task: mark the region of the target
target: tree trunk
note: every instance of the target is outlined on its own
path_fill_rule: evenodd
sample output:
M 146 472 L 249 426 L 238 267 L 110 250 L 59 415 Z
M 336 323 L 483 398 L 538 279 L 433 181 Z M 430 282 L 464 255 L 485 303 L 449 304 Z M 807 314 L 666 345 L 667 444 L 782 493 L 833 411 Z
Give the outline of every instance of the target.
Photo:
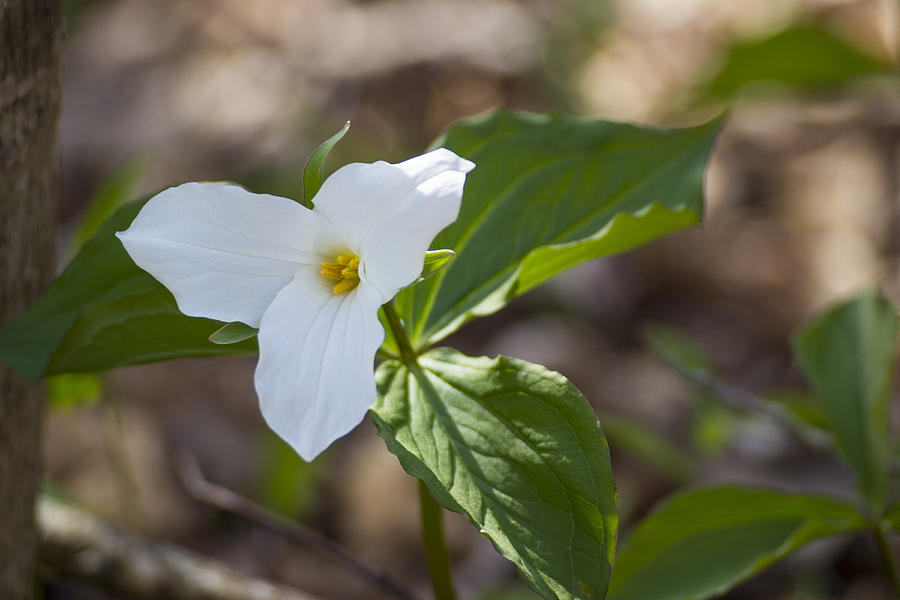
M 63 24 L 61 0 L 0 0 L 0 324 L 23 311 L 45 287 L 54 274 L 56 209 L 59 185 L 57 146 L 57 125 L 60 97 L 60 72 L 59 63 Z M 14 600 L 31 597 L 35 587 L 34 570 L 37 540 L 34 524 L 34 500 L 41 473 L 40 440 L 44 395 L 42 386 L 27 382 L 4 367 L 0 367 L 0 598 Z

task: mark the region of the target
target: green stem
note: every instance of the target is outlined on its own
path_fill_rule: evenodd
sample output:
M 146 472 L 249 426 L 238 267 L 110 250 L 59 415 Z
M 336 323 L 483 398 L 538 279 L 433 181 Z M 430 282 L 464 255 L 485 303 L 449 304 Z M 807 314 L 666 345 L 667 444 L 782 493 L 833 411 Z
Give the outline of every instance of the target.
M 900 577 L 889 546 L 885 537 L 882 525 L 876 525 L 873 529 L 877 548 L 885 570 L 892 584 L 896 597 L 900 600 Z
M 456 598 L 450 571 L 450 562 L 444 539 L 442 516 L 442 508 L 433 498 L 423 481 L 419 480 L 418 485 L 421 513 L 423 536 L 428 564 L 431 575 L 435 600 L 455 600 Z
M 382 306 L 387 320 L 400 352 L 400 357 L 403 362 L 409 364 L 414 364 L 416 361 L 416 353 L 413 349 L 404 329 L 400 318 L 396 311 L 393 301 L 390 301 Z
M 434 500 L 424 483 L 418 479 L 418 484 L 423 540 L 432 581 L 435 600 L 456 600 L 451 574 L 450 562 L 444 538 L 441 506 Z M 400 359 L 412 370 L 418 370 L 417 355 L 410 342 L 392 300 L 382 306 L 386 319 L 397 344 L 400 354 Z

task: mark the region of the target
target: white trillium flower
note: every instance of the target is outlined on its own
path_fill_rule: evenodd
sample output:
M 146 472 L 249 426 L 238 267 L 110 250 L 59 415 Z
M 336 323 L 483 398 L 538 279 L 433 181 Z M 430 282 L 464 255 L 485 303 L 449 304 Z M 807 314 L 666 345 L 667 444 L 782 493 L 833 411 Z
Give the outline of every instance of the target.
M 189 183 L 165 190 L 149 200 L 126 231 L 117 234 L 131 258 L 172 292 L 181 311 L 187 315 L 246 324 L 258 328 L 259 360 L 255 374 L 255 386 L 266 423 L 308 461 L 359 423 L 375 399 L 373 368 L 375 354 L 385 337 L 377 315 L 379 307 L 420 276 L 426 250 L 435 236 L 458 217 L 466 174 L 476 165 L 442 148 L 397 164 L 383 162 L 346 164 L 326 180 L 313 200 L 313 211 L 287 198 L 249 192 L 239 186 L 223 183 Z

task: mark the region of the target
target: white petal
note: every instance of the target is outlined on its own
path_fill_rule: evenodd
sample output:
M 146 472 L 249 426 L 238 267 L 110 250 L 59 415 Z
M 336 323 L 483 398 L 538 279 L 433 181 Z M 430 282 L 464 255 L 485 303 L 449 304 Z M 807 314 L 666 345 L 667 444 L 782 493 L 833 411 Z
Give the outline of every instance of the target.
M 258 336 L 260 353 L 255 378 L 255 384 L 263 416 L 270 427 L 285 440 L 306 460 L 312 460 L 335 440 L 348 432 L 359 423 L 375 400 L 373 369 L 375 354 L 385 335 L 377 317 L 381 298 L 363 282 L 350 293 L 333 295 L 330 282 L 320 276 L 317 267 L 303 267 L 292 281 L 277 296 L 263 316 Z
M 361 163 L 351 163 L 339 169 L 327 179 L 313 200 L 315 211 L 322 213 L 356 252 L 373 224 L 396 204 L 411 193 L 418 186 L 431 178 L 448 171 L 467 172 L 474 168 L 474 164 L 442 148 L 397 164 L 392 164 L 381 161 L 369 164 Z
M 316 249 L 334 246 L 334 234 L 329 224 L 320 216 L 291 200 L 275 196 L 251 193 L 238 186 L 222 183 L 189 183 L 166 190 L 150 199 L 140 212 L 128 230 L 117 234 L 134 262 L 152 275 L 173 293 L 181 311 L 189 316 L 200 316 L 225 321 L 240 321 L 256 327 L 263 313 L 281 289 L 290 282 L 302 264 L 321 264 L 322 259 Z
M 439 148 L 430 152 L 406 160 L 395 165 L 406 173 L 417 185 L 441 173 L 448 171 L 458 171 L 467 173 L 476 167 L 474 163 L 460 157 L 446 148 Z
M 362 258 L 361 272 L 364 279 L 381 293 L 383 302 L 389 300 L 403 287 L 413 282 L 421 274 L 425 254 L 434 237 L 444 228 L 455 221 L 459 212 L 466 172 L 448 171 L 435 176 L 422 183 L 378 220 L 362 242 L 359 254 Z

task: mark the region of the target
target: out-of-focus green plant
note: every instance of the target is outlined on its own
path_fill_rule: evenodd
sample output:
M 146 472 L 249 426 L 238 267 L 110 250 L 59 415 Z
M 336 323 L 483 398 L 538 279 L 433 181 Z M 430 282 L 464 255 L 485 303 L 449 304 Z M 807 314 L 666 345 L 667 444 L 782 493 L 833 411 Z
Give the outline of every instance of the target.
M 825 497 L 789 493 L 746 486 L 718 486 L 684 491 L 669 499 L 638 525 L 618 555 L 608 597 L 612 600 L 663 600 L 708 598 L 724 593 L 736 584 L 807 543 L 825 536 L 865 529 L 866 523 L 853 504 Z
M 864 78 L 896 74 L 896 68 L 886 60 L 867 53 L 821 26 L 813 24 L 797 24 L 765 37 L 739 41 L 724 50 L 721 64 L 708 81 L 702 84 L 697 93 L 700 99 L 728 99 L 745 90 L 772 88 L 795 92 L 825 92 L 839 88 Z
M 686 355 L 671 350 L 693 345 L 675 332 L 654 335 L 653 346 L 690 381 L 732 407 L 747 412 L 760 412 L 782 420 L 789 426 L 820 443 L 835 439 L 833 447 L 856 474 L 859 493 L 865 507 L 840 499 L 740 486 L 721 486 L 683 491 L 661 505 L 639 524 L 618 555 L 609 594 L 611 600 L 645 599 L 683 600 L 712 597 L 722 593 L 801 546 L 821 537 L 863 531 L 873 536 L 891 583 L 900 596 L 896 567 L 886 537 L 891 530 L 898 532 L 897 499 L 888 495 L 891 469 L 888 405 L 895 368 L 900 319 L 890 302 L 878 294 L 867 291 L 816 316 L 795 335 L 794 352 L 815 392 L 816 409 L 809 406 L 807 398 L 779 398 L 774 405 L 716 379 L 710 369 L 696 370 L 697 361 L 679 362 Z
M 94 404 L 100 400 L 103 394 L 103 382 L 97 375 L 90 373 L 66 373 L 47 378 L 47 389 L 48 401 L 52 407 L 62 409 L 87 404 Z
M 610 445 L 614 450 L 632 455 L 655 469 L 676 483 L 687 483 L 692 479 L 695 469 L 695 461 L 691 455 L 660 435 L 629 419 L 607 413 L 600 413 L 598 416 Z

